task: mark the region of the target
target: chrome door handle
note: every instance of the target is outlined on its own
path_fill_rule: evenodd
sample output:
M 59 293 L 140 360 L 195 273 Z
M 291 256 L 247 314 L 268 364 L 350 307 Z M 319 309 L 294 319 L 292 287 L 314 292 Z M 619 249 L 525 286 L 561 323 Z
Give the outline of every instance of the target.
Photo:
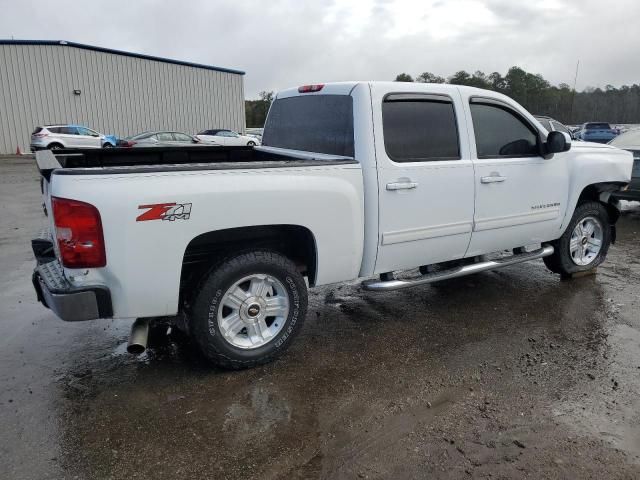
M 386 184 L 386 190 L 390 191 L 403 190 L 415 189 L 418 185 L 418 183 L 414 182 L 392 182 L 394 183 L 390 183 Z
M 503 182 L 505 181 L 507 177 L 502 176 L 495 174 L 491 174 L 493 175 L 481 177 L 481 183 L 485 184 L 492 183 L 496 183 Z

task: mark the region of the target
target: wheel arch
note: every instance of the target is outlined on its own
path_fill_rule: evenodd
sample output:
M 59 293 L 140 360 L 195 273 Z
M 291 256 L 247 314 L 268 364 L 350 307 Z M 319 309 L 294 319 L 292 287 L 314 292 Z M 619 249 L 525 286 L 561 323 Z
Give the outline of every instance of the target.
M 625 186 L 625 182 L 602 182 L 590 184 L 583 188 L 574 207 L 574 210 L 579 205 L 587 201 L 596 201 L 602 204 L 607 211 L 611 225 L 615 225 L 620 215 L 620 205 L 618 200 L 612 197 L 612 193 L 618 191 Z
M 294 261 L 302 274 L 308 277 L 309 285 L 314 286 L 316 281 L 317 265 L 317 248 L 315 236 L 308 228 L 298 225 L 278 224 L 238 227 L 211 231 L 200 234 L 191 240 L 185 249 L 183 257 L 180 279 L 180 287 L 181 295 L 201 279 L 203 275 L 218 263 L 233 254 L 256 249 L 266 249 L 278 252 Z

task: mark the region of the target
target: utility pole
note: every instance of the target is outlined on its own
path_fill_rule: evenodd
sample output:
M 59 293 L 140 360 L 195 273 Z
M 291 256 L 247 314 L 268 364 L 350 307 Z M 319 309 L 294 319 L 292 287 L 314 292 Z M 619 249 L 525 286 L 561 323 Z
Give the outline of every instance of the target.
M 575 123 L 573 117 L 574 101 L 575 97 L 577 80 L 579 67 L 579 59 L 577 62 L 575 74 L 573 87 L 572 94 L 570 110 L 569 120 L 572 124 Z

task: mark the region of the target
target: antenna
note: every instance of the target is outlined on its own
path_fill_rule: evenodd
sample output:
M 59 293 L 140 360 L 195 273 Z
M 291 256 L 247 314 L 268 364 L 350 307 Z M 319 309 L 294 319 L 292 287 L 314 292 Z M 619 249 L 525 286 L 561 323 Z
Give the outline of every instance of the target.
M 579 67 L 579 59 L 577 62 L 572 93 L 570 112 L 569 119 L 572 124 L 573 122 L 573 117 L 574 101 L 575 97 L 577 80 Z

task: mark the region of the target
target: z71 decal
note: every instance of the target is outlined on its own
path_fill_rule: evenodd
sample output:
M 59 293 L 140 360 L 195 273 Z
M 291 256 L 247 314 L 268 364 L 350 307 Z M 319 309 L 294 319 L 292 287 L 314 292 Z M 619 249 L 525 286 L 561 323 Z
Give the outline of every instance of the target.
M 188 220 L 190 216 L 191 208 L 192 204 L 190 203 L 179 204 L 175 203 L 161 203 L 163 204 L 141 205 L 137 209 L 146 209 L 147 211 L 143 213 L 136 218 L 136 221 L 163 220 L 173 221 L 177 219 Z

